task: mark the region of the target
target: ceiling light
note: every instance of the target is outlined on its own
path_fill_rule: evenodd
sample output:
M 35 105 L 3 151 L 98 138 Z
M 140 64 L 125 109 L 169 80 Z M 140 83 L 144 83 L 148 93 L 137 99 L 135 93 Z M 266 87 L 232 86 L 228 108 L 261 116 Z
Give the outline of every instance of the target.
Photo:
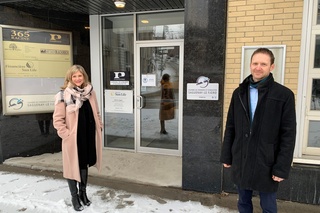
M 141 20 L 141 23 L 146 24 L 150 22 L 147 20 Z
M 124 0 L 115 0 L 114 3 L 117 8 L 124 8 L 126 3 L 125 2 Z

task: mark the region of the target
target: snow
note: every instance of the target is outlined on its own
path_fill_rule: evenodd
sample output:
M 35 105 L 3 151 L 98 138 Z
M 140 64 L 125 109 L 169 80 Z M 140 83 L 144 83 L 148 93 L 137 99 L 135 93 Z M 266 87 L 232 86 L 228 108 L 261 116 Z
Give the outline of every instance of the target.
M 0 171 L 0 212 L 11 213 L 20 212 L 29 213 L 64 213 L 75 212 L 71 204 L 71 197 L 66 180 L 54 179 L 49 177 L 12 173 Z M 87 185 L 87 194 L 92 204 L 80 212 L 87 213 L 150 213 L 181 212 L 186 213 L 190 212 L 195 213 L 234 213 L 237 211 L 233 211 L 215 205 L 210 207 L 201 205 L 202 203 L 190 201 L 186 202 L 164 199 L 154 196 L 146 196 L 94 185 Z

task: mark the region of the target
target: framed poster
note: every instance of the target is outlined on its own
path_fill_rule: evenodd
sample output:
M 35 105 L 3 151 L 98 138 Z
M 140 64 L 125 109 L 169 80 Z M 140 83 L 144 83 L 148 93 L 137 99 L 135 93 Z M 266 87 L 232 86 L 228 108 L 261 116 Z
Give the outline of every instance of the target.
M 3 103 L 3 114 L 7 115 L 30 114 L 52 112 L 54 108 L 54 95 L 58 92 L 64 81 L 65 74 L 72 64 L 72 36 L 71 32 L 56 31 L 50 30 L 20 27 L 4 25 L 0 25 L 0 29 L 1 71 L 1 80 L 3 87 L 2 93 Z
M 255 50 L 262 47 L 270 49 L 273 53 L 275 58 L 275 63 L 274 61 L 275 66 L 274 70 L 272 72 L 274 78 L 277 83 L 283 84 L 284 82 L 285 63 L 286 49 L 286 45 L 269 45 L 267 46 L 243 46 L 242 48 L 241 77 L 240 82 L 242 82 L 247 76 L 251 74 L 250 69 L 251 56 Z

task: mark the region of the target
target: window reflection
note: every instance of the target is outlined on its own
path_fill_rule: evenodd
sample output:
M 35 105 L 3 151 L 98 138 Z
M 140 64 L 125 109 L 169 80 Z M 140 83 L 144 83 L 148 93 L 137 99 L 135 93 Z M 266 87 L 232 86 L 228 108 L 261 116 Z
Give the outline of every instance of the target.
M 314 63 L 314 68 L 320 68 L 320 35 L 317 35 L 316 38 L 315 54 Z
M 172 12 L 168 13 L 162 13 L 142 14 L 137 16 L 137 40 L 161 40 L 184 39 L 184 12 Z
M 312 83 L 312 87 L 311 104 L 311 110 L 320 110 L 320 79 L 313 79 Z
M 318 6 L 317 19 L 317 25 L 319 25 L 320 23 L 320 0 L 318 2 Z
M 320 134 L 319 136 L 320 128 L 320 121 L 311 121 L 309 122 L 309 126 L 308 143 L 308 147 L 313 147 L 320 148 Z
M 103 78 L 103 86 L 104 90 L 133 90 L 134 86 L 134 72 L 133 68 L 134 66 L 133 62 L 134 50 L 133 15 L 102 17 L 102 32 Z M 134 149 L 134 114 L 124 113 L 116 113 L 106 112 L 104 122 L 106 126 L 105 131 L 105 141 L 104 146 L 113 148 Z M 105 100 L 104 103 L 108 103 L 109 100 Z M 122 78 L 119 80 L 119 75 Z

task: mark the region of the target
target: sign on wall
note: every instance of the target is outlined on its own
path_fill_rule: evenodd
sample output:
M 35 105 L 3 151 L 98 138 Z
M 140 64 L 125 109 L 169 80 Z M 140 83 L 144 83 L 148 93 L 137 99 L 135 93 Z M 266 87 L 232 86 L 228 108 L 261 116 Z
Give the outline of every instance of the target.
M 0 25 L 1 43 L 0 41 L 1 57 L 1 80 L 3 84 L 3 89 L 2 93 L 3 101 L 3 113 L 8 115 L 41 113 L 48 112 L 52 112 L 54 108 L 54 96 L 63 84 L 66 72 L 72 64 L 72 37 L 71 32 L 55 31 L 40 29 Z

